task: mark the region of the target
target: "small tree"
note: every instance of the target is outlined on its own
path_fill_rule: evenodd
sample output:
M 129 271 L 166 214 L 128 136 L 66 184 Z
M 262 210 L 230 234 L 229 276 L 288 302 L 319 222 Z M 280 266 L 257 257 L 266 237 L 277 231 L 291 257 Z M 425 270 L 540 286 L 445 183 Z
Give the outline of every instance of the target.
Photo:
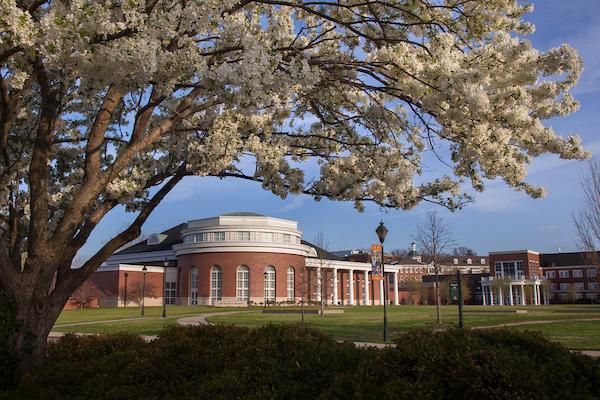
M 577 298 L 577 290 L 574 284 L 569 283 L 567 287 L 567 300 L 573 304 L 574 304 Z
M 321 316 L 323 316 L 324 307 L 327 303 L 327 299 L 331 298 L 332 284 L 333 284 L 332 279 L 333 277 L 329 268 L 330 261 L 327 257 L 327 253 L 329 248 L 329 243 L 322 232 L 319 232 L 314 243 L 317 248 L 318 267 L 316 273 L 316 290 L 319 297 Z
M 469 285 L 469 281 L 466 277 L 462 277 L 461 280 L 461 290 L 463 301 L 466 302 L 471 299 L 472 293 Z
M 158 289 L 156 285 L 150 281 L 146 280 L 144 288 L 144 283 L 140 280 L 134 280 L 128 284 L 127 293 L 127 302 L 131 301 L 140 305 L 143 296 L 145 297 L 156 298 L 157 294 L 156 293 Z M 125 288 L 121 288 L 119 291 L 119 297 L 123 302 L 125 298 Z
M 295 286 L 296 292 L 300 294 L 301 314 L 301 325 L 304 326 L 305 316 L 305 302 L 309 296 L 309 277 L 308 268 L 303 264 L 298 270 L 298 280 L 295 280 Z
M 409 292 L 408 304 L 415 304 L 414 297 L 421 292 L 422 283 L 418 281 L 409 281 L 407 284 L 408 294 Z
M 94 299 L 98 299 L 105 294 L 91 281 L 87 279 L 81 286 L 74 291 L 71 297 L 79 306 L 81 310 Z
M 436 304 L 436 318 L 437 324 L 441 324 L 441 302 L 439 286 L 439 276 L 443 266 L 442 264 L 444 255 L 455 243 L 452 232 L 443 219 L 437 212 L 428 212 L 425 221 L 418 225 L 414 238 L 421 249 L 423 254 L 430 257 L 435 277 L 434 289 L 434 293 Z

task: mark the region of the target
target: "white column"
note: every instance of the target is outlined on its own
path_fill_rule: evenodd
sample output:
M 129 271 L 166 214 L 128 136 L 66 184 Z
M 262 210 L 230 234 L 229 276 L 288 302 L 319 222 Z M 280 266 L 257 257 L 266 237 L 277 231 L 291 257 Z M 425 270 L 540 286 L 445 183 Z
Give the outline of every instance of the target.
M 399 297 L 398 278 L 398 272 L 395 272 L 394 275 L 394 305 L 399 305 Z
M 501 306 L 505 305 L 504 304 L 503 292 L 501 287 L 498 288 L 499 304 Z
M 316 299 L 319 303 L 321 301 L 321 297 L 322 289 L 321 285 L 322 279 L 322 268 L 319 266 L 317 269 L 317 275 L 316 284 L 317 288 Z
M 521 285 L 521 301 L 522 305 L 526 305 L 526 301 L 524 289 L 524 285 L 522 283 Z
M 512 282 L 509 286 L 509 293 L 510 299 L 509 303 L 512 307 L 514 305 L 513 294 L 513 287 Z
M 482 293 L 483 305 L 486 306 L 487 306 L 487 302 L 486 295 L 487 297 L 486 290 L 486 286 L 482 285 Z
M 354 270 L 350 269 L 348 272 L 349 291 L 348 289 L 349 297 L 348 303 L 349 305 L 353 305 L 355 304 L 354 287 L 354 279 L 353 274 Z
M 493 306 L 494 306 L 494 299 L 493 288 L 490 284 L 489 289 L 490 301 L 490 305 Z
M 369 275 L 368 270 L 365 270 L 364 273 L 364 296 L 365 302 L 364 300 L 364 305 L 370 305 L 369 288 Z
M 383 305 L 384 303 L 384 288 L 383 279 L 379 281 L 380 296 L 379 297 L 379 305 Z
M 533 283 L 533 305 L 538 305 L 537 287 L 537 286 L 534 280 Z
M 338 305 L 338 283 L 337 270 L 335 267 L 333 270 L 333 291 L 332 289 L 333 295 L 333 305 Z
M 541 284 L 539 284 L 537 285 L 538 301 L 538 305 L 542 305 L 543 304 L 542 300 L 541 289 Z

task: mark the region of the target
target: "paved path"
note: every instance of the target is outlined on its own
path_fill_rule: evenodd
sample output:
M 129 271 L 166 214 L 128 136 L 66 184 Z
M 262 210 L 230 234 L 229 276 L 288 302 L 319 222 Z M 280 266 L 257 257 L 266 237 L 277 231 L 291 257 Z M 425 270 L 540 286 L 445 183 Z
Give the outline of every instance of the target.
M 198 314 L 190 317 L 182 318 L 178 319 L 177 322 L 180 325 L 187 326 L 206 325 L 210 325 L 211 323 L 207 321 L 207 317 L 235 314 L 253 312 L 251 311 L 247 311 L 229 311 L 213 313 Z
M 600 317 L 595 317 L 593 318 L 577 318 L 557 320 L 540 320 L 524 321 L 511 323 L 507 323 L 494 325 L 471 327 L 471 329 L 490 329 L 497 328 L 518 326 L 527 325 L 550 324 L 556 323 L 573 322 L 600 321 Z

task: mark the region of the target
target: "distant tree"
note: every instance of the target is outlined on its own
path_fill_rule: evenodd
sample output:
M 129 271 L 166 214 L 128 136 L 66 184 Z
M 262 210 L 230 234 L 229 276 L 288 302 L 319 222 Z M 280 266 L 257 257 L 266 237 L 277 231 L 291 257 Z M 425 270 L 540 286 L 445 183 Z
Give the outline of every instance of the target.
M 600 245 L 600 161 L 590 159 L 587 171 L 583 173 L 580 180 L 580 184 L 583 194 L 583 199 L 578 209 L 573 216 L 574 226 L 575 224 L 578 240 L 578 246 L 583 250 L 589 253 L 585 255 L 587 264 L 596 265 L 600 264 L 600 257 L 596 250 Z
M 301 317 L 301 325 L 304 326 L 305 316 L 305 303 L 309 297 L 309 274 L 308 269 L 303 262 L 297 270 L 298 278 L 295 282 L 295 291 L 300 295 Z
M 577 290 L 574 284 L 569 283 L 567 287 L 567 300 L 572 303 L 574 304 L 577 298 Z
M 395 257 L 394 258 L 399 260 L 404 258 L 408 255 L 409 251 L 410 250 L 404 249 L 395 249 L 390 252 L 390 254 Z
M 470 288 L 468 279 L 466 277 L 462 277 L 461 280 L 461 289 L 463 301 L 466 302 L 471 299 L 472 294 Z
M 86 280 L 83 284 L 72 293 L 71 297 L 76 303 L 82 309 L 88 304 L 95 299 L 99 299 L 104 294 L 91 280 Z
M 128 284 L 127 291 L 127 302 L 130 301 L 139 304 L 140 306 L 143 294 L 146 298 L 156 298 L 157 296 L 158 287 L 155 284 L 146 279 L 145 288 L 142 280 L 134 280 Z M 125 299 L 125 288 L 119 288 L 119 297 L 123 302 Z
M 333 276 L 329 268 L 330 261 L 327 257 L 327 252 L 329 249 L 329 243 L 324 236 L 323 232 L 319 232 L 313 243 L 318 247 L 317 252 L 318 265 L 316 273 L 316 292 L 318 296 L 320 305 L 321 315 L 323 317 L 323 312 L 329 298 L 331 298 L 332 284 L 332 280 Z
M 441 325 L 441 302 L 439 286 L 439 276 L 443 266 L 444 255 L 455 243 L 452 232 L 443 219 L 437 212 L 428 212 L 424 221 L 418 225 L 414 238 L 423 253 L 427 255 L 430 259 L 435 277 L 434 291 L 434 295 L 436 299 L 436 322 Z
M 492 282 L 491 283 L 491 288 L 494 292 L 494 289 L 498 295 L 498 297 L 500 297 L 500 293 L 502 293 L 503 300 L 504 302 L 504 297 L 509 290 L 510 280 L 507 278 L 494 278 Z M 498 303 L 499 305 L 499 300 Z
M 476 255 L 475 251 L 473 249 L 465 247 L 466 246 L 458 246 L 460 247 L 455 247 L 452 251 L 452 255 L 455 256 L 472 256 Z
M 414 297 L 418 294 L 420 294 L 421 290 L 422 283 L 418 281 L 410 281 L 406 284 L 409 295 L 408 300 L 408 304 L 415 304 L 415 302 Z

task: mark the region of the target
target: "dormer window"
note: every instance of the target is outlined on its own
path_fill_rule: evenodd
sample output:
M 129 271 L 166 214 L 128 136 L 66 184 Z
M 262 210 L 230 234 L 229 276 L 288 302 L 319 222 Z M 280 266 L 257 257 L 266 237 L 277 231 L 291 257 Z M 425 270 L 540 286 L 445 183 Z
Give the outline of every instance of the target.
M 150 245 L 155 245 L 159 244 L 167 238 L 167 235 L 164 234 L 154 233 L 150 235 L 147 241 L 147 244 Z
M 472 263 L 472 259 L 468 258 L 470 259 L 467 259 L 467 264 L 471 265 Z
M 456 266 L 458 264 L 458 260 L 456 257 L 453 261 L 453 262 Z
M 483 266 L 485 264 L 485 260 L 483 257 L 480 261 L 480 262 Z

